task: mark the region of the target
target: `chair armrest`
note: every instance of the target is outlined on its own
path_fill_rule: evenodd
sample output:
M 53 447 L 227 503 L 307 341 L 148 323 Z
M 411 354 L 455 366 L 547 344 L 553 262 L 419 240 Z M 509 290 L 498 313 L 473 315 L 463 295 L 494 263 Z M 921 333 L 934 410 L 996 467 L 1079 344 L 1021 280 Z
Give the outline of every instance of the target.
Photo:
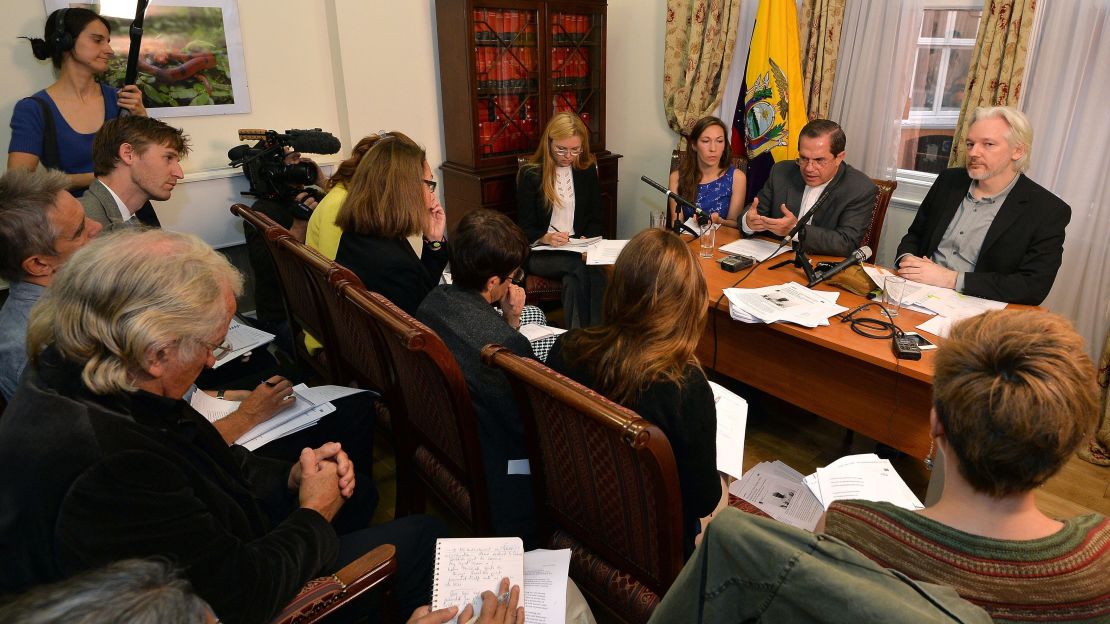
M 395 546 L 386 543 L 365 554 L 330 576 L 320 577 L 309 581 L 295 598 L 272 620 L 271 624 L 310 624 L 326 617 L 372 588 L 381 584 L 391 576 L 396 569 Z

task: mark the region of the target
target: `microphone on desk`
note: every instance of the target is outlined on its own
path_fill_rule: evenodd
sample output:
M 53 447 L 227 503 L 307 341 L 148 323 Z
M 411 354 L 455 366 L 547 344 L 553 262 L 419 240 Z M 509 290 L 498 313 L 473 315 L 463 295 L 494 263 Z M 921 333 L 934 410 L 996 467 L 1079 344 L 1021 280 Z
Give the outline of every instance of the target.
M 668 199 L 673 199 L 676 203 L 691 209 L 697 217 L 699 224 L 707 223 L 710 219 L 708 214 L 697 205 L 684 198 L 646 176 L 641 176 L 641 180 L 666 195 Z M 676 219 L 672 227 L 676 234 L 680 235 L 685 231 L 696 237 L 700 236 L 700 233 L 686 225 L 680 219 Z
M 818 271 L 809 281 L 806 287 L 812 287 L 828 279 L 851 266 L 868 258 L 872 252 L 871 248 L 867 246 L 864 246 L 852 252 L 849 256 L 839 263 L 825 271 Z

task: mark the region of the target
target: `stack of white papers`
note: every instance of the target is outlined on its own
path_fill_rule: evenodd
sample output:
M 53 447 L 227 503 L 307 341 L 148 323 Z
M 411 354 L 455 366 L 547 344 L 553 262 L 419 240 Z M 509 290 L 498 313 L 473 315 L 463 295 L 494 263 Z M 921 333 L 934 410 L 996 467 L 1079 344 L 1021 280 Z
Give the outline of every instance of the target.
M 232 319 L 226 337 L 226 342 L 231 345 L 232 349 L 217 360 L 212 368 L 218 368 L 228 362 L 232 361 L 256 348 L 267 344 L 275 339 L 275 335 L 260 330 Z
M 610 265 L 615 264 L 617 258 L 629 240 L 600 240 L 588 247 L 586 265 Z
M 586 253 L 589 247 L 603 240 L 602 236 L 587 238 L 571 238 L 563 246 L 537 245 L 532 247 L 532 251 L 564 251 L 578 253 Z
M 799 473 L 780 461 L 759 463 L 728 488 L 730 493 L 750 503 L 780 522 L 806 530 L 813 531 L 825 511 L 821 503 L 803 483 L 803 476 Z
M 815 291 L 793 282 L 789 282 L 780 285 L 751 289 L 728 288 L 723 291 L 730 301 L 730 314 L 733 319 L 751 323 L 790 322 L 809 328 L 828 325 L 828 318 L 848 309 L 836 304 L 840 292 Z
M 341 386 L 321 386 L 310 388 L 302 384 L 293 387 L 295 403 L 243 434 L 234 442 L 252 451 L 272 441 L 316 424 L 321 418 L 335 411 L 335 407 L 330 401 L 365 391 L 360 389 Z M 214 398 L 202 391 L 194 390 L 190 399 L 190 405 L 210 422 L 215 422 L 227 416 L 238 409 L 240 402 Z
M 745 256 L 761 262 L 782 254 L 792 251 L 790 246 L 780 246 L 774 242 L 758 238 L 742 238 L 719 247 L 719 251 L 730 254 Z
M 836 500 L 854 499 L 887 502 L 906 509 L 915 510 L 925 507 L 913 493 L 888 460 L 880 458 L 872 453 L 843 457 L 823 468 L 818 468 L 815 473 L 804 478 L 804 482 L 826 510 Z
M 717 470 L 739 479 L 743 473 L 743 456 L 748 408 L 746 401 L 739 396 L 714 382 L 709 381 L 713 393 L 717 417 L 716 438 Z

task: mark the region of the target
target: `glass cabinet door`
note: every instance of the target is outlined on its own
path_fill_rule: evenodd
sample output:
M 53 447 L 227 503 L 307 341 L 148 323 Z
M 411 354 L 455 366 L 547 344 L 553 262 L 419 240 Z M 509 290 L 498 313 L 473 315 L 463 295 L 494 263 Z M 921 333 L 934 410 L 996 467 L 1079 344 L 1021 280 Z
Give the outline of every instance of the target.
M 596 144 L 600 138 L 601 83 L 602 15 L 594 13 L 552 12 L 550 16 L 550 76 L 549 91 L 552 95 L 552 114 L 568 110 L 577 113 L 590 131 L 590 142 Z
M 538 11 L 522 9 L 486 8 L 476 7 L 473 16 L 474 42 L 474 64 L 477 74 L 477 129 L 480 156 L 484 158 L 526 153 L 531 151 L 543 130 L 539 120 L 539 56 L 536 29 Z

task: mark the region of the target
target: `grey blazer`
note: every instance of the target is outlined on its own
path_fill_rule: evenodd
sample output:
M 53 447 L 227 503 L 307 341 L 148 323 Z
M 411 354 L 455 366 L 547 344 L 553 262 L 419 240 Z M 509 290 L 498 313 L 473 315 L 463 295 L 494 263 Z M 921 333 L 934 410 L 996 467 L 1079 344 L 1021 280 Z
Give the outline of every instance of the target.
M 124 221 L 111 193 L 100 179 L 96 179 L 80 198 L 86 215 L 90 218 L 98 222 L 108 231 L 119 228 L 137 226 L 160 227 L 160 223 L 150 201 L 146 201 L 130 220 Z
M 128 221 L 124 221 L 117 205 L 109 190 L 99 179 L 95 179 L 80 199 L 86 215 L 91 219 L 100 223 L 106 231 L 138 224 L 138 222 L 134 217 Z
M 808 253 L 847 256 L 861 244 L 870 223 L 877 187 L 866 175 L 846 163 L 842 163 L 825 190 L 827 197 L 806 227 L 806 249 Z M 756 196 L 759 202 L 758 211 L 761 215 L 779 218 L 783 217 L 780 205 L 785 204 L 796 216 L 800 207 L 805 184 L 798 166 L 794 161 L 776 163 L 772 168 L 768 181 Z

